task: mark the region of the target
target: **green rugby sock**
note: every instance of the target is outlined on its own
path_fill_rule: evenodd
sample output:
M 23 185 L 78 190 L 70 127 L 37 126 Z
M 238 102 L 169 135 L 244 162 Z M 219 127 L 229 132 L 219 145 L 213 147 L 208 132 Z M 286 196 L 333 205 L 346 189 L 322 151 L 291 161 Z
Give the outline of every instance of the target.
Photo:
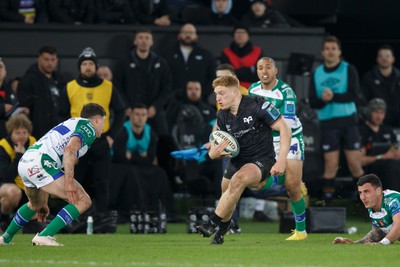
M 281 185 L 285 183 L 285 174 L 278 176 L 272 176 L 272 175 L 269 177 L 268 178 L 265 185 L 263 186 L 261 190 L 264 190 L 272 188 L 272 187 L 277 185 Z
M 10 243 L 14 235 L 26 224 L 27 224 L 36 213 L 36 212 L 32 210 L 28 207 L 28 203 L 26 203 L 18 209 L 18 210 L 10 224 L 4 234 L 2 235 L 4 239 L 4 242 L 9 243 Z
M 291 200 L 290 201 L 293 212 L 295 219 L 295 225 L 296 231 L 305 231 L 306 229 L 306 214 L 305 209 L 306 205 L 304 197 L 302 195 L 302 197 L 299 201 L 295 202 Z
M 40 236 L 53 236 L 59 231 L 74 220 L 80 216 L 80 213 L 76 207 L 72 204 L 68 204 L 62 209 L 60 211 L 57 215 L 48 225 L 39 235 Z

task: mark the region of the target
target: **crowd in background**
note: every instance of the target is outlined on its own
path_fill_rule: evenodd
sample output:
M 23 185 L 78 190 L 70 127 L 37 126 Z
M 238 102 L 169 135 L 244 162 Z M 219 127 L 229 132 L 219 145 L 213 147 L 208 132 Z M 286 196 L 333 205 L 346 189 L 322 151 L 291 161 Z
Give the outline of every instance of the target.
M 16 22 L 29 24 L 44 23 L 58 23 L 78 25 L 85 24 L 114 24 L 147 25 L 169 26 L 175 24 L 193 23 L 199 25 L 232 26 L 240 21 L 254 27 L 289 27 L 298 23 L 271 7 L 271 1 L 265 0 L 250 0 L 246 1 L 230 0 L 159 0 L 155 1 L 151 0 L 70 0 L 66 1 L 56 0 L 32 0 L 28 1 L 6 0 L 0 2 L 0 21 Z
M 137 0 L 115 1 L 55 1 L 34 0 L 30 1 L 6 0 L 0 2 L 0 21 L 28 23 L 105 24 L 127 24 L 167 26 L 181 23 L 175 46 L 156 50 L 151 31 L 145 28 L 137 31 L 132 41 L 132 49 L 114 66 L 100 66 L 94 49 L 82 47 L 82 53 L 77 56 L 78 77 L 70 81 L 64 79 L 58 71 L 58 51 L 54 46 L 39 47 L 37 61 L 30 66 L 20 66 L 27 69 L 23 77 L 7 77 L 6 58 L 0 60 L 0 203 L 2 221 L 17 207 L 23 197 L 23 190 L 17 182 L 16 164 L 29 145 L 66 118 L 76 116 L 83 100 L 100 103 L 107 110 L 107 123 L 102 138 L 96 141 L 90 152 L 78 165 L 76 177 L 94 197 L 97 212 L 117 209 L 126 216 L 133 210 L 146 210 L 164 207 L 171 221 L 176 220 L 178 216 L 173 204 L 173 193 L 187 193 L 211 204 L 221 193 L 219 185 L 222 174 L 222 163 L 210 160 L 206 155 L 195 161 L 177 161 L 170 157 L 170 151 L 198 147 L 206 142 L 215 120 L 217 108 L 211 86 L 220 64 L 229 65 L 245 89 L 258 80 L 256 69 L 258 59 L 266 56 L 259 45 L 252 43 L 250 27 L 289 27 L 297 25 L 289 18 L 272 8 L 269 1 L 237 1 L 227 0 L 195 1 L 164 0 L 154 1 Z M 361 80 L 355 67 L 341 58 L 341 43 L 336 37 L 327 37 L 321 47 L 323 62 L 312 74 L 308 99 L 310 106 L 317 112 L 322 134 L 321 152 L 324 156 L 324 171 L 321 178 L 321 198 L 331 201 L 335 194 L 334 183 L 341 150 L 343 151 L 351 174 L 355 179 L 365 173 L 374 172 L 381 177 L 384 187 L 400 191 L 400 185 L 395 179 L 400 173 L 398 143 L 394 129 L 400 128 L 400 71 L 394 65 L 394 52 L 390 45 L 382 45 L 377 52 L 376 64 Z M 215 25 L 232 26 L 232 42 L 226 45 L 217 61 L 208 50 L 197 45 L 197 25 Z M 339 85 L 335 84 L 339 76 L 348 82 Z M 326 78 L 326 84 L 322 87 L 321 77 Z

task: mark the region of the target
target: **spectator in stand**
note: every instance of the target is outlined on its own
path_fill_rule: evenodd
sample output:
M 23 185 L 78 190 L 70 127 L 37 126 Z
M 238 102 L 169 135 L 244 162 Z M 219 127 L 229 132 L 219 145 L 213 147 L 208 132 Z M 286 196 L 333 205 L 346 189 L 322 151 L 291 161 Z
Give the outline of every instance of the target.
M 99 24 L 134 24 L 137 22 L 134 16 L 133 11 L 131 0 L 95 0 L 96 16 L 96 22 Z
M 1 212 L 0 217 L 0 228 L 3 232 L 7 228 L 11 218 L 9 216 L 18 206 L 22 198 L 24 198 L 24 203 L 27 199 L 24 192 L 25 188 L 21 178 L 18 174 L 18 163 L 22 156 L 29 146 L 33 145 L 36 140 L 33 136 L 30 135 L 32 131 L 32 125 L 28 118 L 23 114 L 18 114 L 9 119 L 6 124 L 8 136 L 0 140 L 0 208 Z
M 214 72 L 216 63 L 211 52 L 197 45 L 198 37 L 196 27 L 192 24 L 186 24 L 182 26 L 178 35 L 178 41 L 172 52 L 170 49 L 161 52 L 160 55 L 164 57 L 168 63 L 170 67 L 172 75 L 172 86 L 173 90 L 177 91 L 177 96 L 181 99 L 185 98 L 186 92 L 186 86 L 188 81 L 199 81 L 203 89 L 202 94 L 204 101 L 212 92 L 211 84 L 215 76 Z
M 122 176 L 112 181 L 111 190 L 113 190 L 112 196 L 117 196 L 121 187 L 121 180 L 127 184 L 123 191 L 124 193 L 120 194 L 120 198 L 128 198 L 128 203 L 131 203 L 130 210 L 134 208 L 139 208 L 134 204 L 139 205 L 146 211 L 153 210 L 158 210 L 160 202 L 166 208 L 167 214 L 170 218 L 176 216 L 176 213 L 173 206 L 173 198 L 168 177 L 166 173 L 162 168 L 158 166 L 157 151 L 157 135 L 152 129 L 150 125 L 146 123 L 148 110 L 146 106 L 139 103 L 131 108 L 130 119 L 124 123 L 123 129 L 116 140 L 113 146 L 113 162 L 123 167 L 115 172 L 116 177 L 121 171 L 130 173 L 134 177 L 126 177 Z M 126 166 L 133 167 L 133 170 L 124 168 Z M 144 202 L 138 203 L 141 196 Z M 135 197 L 135 192 L 140 195 Z
M 251 3 L 251 10 L 244 15 L 243 16 L 241 22 L 251 27 L 257 27 L 266 28 L 279 27 L 281 28 L 286 27 L 290 27 L 290 24 L 280 12 L 272 8 L 267 4 L 266 0 L 249 0 Z
M 88 47 L 83 50 L 78 59 L 79 78 L 69 82 L 63 92 L 61 114 L 72 118 L 80 116 L 80 112 L 86 103 L 95 103 L 103 107 L 106 112 L 104 130 L 101 136 L 94 141 L 86 156 L 80 159 L 75 171 L 75 179 L 90 191 L 88 186 L 91 186 L 90 181 L 87 175 L 89 170 L 92 171 L 93 177 L 92 183 L 94 183 L 95 189 L 95 207 L 97 212 L 102 213 L 107 212 L 109 205 L 109 179 L 111 160 L 110 149 L 114 141 L 122 128 L 122 124 L 124 120 L 124 105 L 117 90 L 111 82 L 98 77 L 96 72 L 98 67 L 96 55 L 92 48 Z M 114 119 L 112 125 L 110 119 L 111 109 L 114 113 Z
M 257 62 L 263 55 L 263 52 L 260 46 L 253 45 L 250 39 L 250 35 L 249 28 L 244 25 L 236 25 L 233 30 L 232 34 L 233 36 L 233 40 L 229 47 L 225 48 L 222 53 L 221 58 L 221 63 L 229 63 L 234 67 L 236 75 L 239 80 L 241 85 L 247 88 L 253 83 L 258 80 L 256 68 Z
M 149 119 L 148 122 L 159 136 L 169 134 L 164 107 L 171 92 L 172 82 L 170 70 L 167 61 L 152 51 L 153 41 L 153 37 L 152 32 L 148 29 L 141 29 L 136 32 L 134 39 L 134 46 L 126 58 L 118 61 L 114 72 L 114 76 L 113 80 L 117 88 L 121 91 L 125 106 L 131 107 L 138 103 L 146 104 L 148 111 L 147 115 Z M 128 108 L 125 114 L 129 115 L 132 111 Z
M 14 106 L 19 103 L 17 95 L 17 91 L 19 83 L 21 79 L 20 77 L 16 77 L 10 80 L 9 79 L 8 85 L 11 90 L 9 91 L 10 93 L 10 100 L 12 105 Z
M 384 100 L 379 98 L 370 99 L 367 109 L 366 107 L 366 120 L 364 124 L 360 125 L 360 133 L 362 138 L 361 163 L 366 173 L 374 173 L 380 176 L 385 189 L 389 188 L 393 190 L 400 191 L 400 181 L 398 178 L 400 174 L 400 149 L 398 146 L 398 141 L 391 127 L 384 124 L 383 122 L 386 114 L 387 106 Z
M 15 22 L 25 23 L 26 24 L 43 23 L 47 22 L 46 8 L 43 0 L 30 0 L 26 1 L 14 0 L 2 0 L 0 3 L 0 21 Z
M 210 17 L 210 24 L 214 26 L 233 26 L 238 23 L 238 21 L 230 12 L 232 8 L 232 0 L 211 0 L 211 9 L 212 11 Z
M 341 59 L 341 43 L 335 36 L 328 36 L 323 40 L 322 49 L 323 64 L 317 67 L 312 76 L 309 93 L 309 102 L 311 107 L 317 110 L 318 119 L 320 123 L 322 146 L 324 161 L 324 167 L 322 191 L 321 198 L 325 201 L 327 205 L 331 205 L 335 194 L 334 180 L 338 171 L 340 155 L 340 150 L 343 149 L 351 175 L 356 179 L 364 174 L 361 164 L 360 151 L 361 145 L 361 141 L 357 124 L 356 96 L 359 89 L 359 84 L 358 73 L 354 66 Z
M 111 69 L 107 66 L 100 66 L 97 71 L 97 74 L 101 79 L 105 80 L 112 81 L 113 75 Z
M 142 24 L 148 25 L 167 26 L 171 25 L 169 10 L 167 6 L 166 0 L 133 0 L 133 8 L 134 14 L 137 20 Z
M 395 58 L 393 48 L 389 45 L 382 45 L 378 50 L 376 59 L 377 65 L 373 67 L 370 71 L 366 73 L 362 80 L 362 87 L 365 98 L 368 101 L 374 98 L 382 98 L 387 104 L 387 110 L 385 118 L 385 124 L 392 127 L 399 128 L 400 126 L 400 70 L 394 66 Z
M 66 1 L 62 0 L 52 0 L 47 2 L 48 10 L 49 22 L 54 22 L 61 23 L 78 25 L 85 24 L 90 24 L 94 23 L 95 15 L 95 8 L 93 0 L 70 0 Z
M 1 57 L 0 59 L 0 139 L 6 137 L 7 133 L 5 125 L 7 120 L 6 114 L 13 108 L 13 106 L 9 97 L 11 91 L 5 79 L 6 79 L 7 74 L 6 67 Z
M 33 131 L 32 135 L 37 139 L 41 138 L 46 133 L 53 127 L 62 121 L 63 119 L 58 115 L 60 110 L 60 98 L 61 92 L 65 85 L 64 80 L 56 69 L 58 65 L 58 59 L 56 47 L 51 46 L 44 46 L 39 49 L 39 52 L 37 62 L 29 67 L 19 84 L 17 94 L 21 104 L 29 109 L 29 116 L 33 126 Z
M 209 142 L 209 135 L 215 122 L 216 116 L 216 112 L 209 104 L 202 100 L 202 89 L 200 81 L 187 81 L 185 98 L 176 107 L 174 118 L 174 122 L 173 135 L 177 144 L 179 149 L 197 148 Z M 196 160 L 186 160 L 185 162 L 179 161 L 177 165 L 178 171 L 185 182 L 189 193 L 193 196 L 200 197 L 203 202 L 208 201 L 214 205 L 215 200 L 221 195 L 220 185 L 221 181 L 220 177 L 222 172 L 221 163 L 218 161 L 212 161 L 204 155 Z

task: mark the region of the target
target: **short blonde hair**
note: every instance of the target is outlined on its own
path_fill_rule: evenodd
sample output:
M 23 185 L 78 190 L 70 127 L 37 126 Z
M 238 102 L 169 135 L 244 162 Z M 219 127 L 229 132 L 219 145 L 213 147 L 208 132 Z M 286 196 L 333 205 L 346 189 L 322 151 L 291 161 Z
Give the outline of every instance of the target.
M 10 117 L 6 123 L 6 128 L 9 135 L 11 135 L 14 130 L 16 129 L 23 128 L 28 130 L 29 134 L 33 133 L 32 132 L 32 124 L 28 117 L 24 114 L 20 114 Z
M 232 76 L 222 76 L 218 78 L 217 78 L 214 80 L 212 85 L 214 89 L 219 86 L 228 87 L 234 87 L 239 88 L 239 81 L 236 77 Z

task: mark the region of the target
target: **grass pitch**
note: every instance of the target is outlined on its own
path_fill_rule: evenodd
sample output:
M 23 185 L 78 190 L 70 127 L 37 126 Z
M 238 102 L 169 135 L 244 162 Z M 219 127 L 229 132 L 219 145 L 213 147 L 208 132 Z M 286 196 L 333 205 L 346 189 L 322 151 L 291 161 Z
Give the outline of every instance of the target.
M 229 235 L 225 237 L 225 245 L 209 245 L 211 238 L 204 238 L 198 235 L 185 233 L 186 228 L 185 224 L 168 224 L 168 234 L 161 234 L 138 235 L 128 234 L 128 225 L 119 226 L 117 235 L 58 235 L 57 240 L 65 245 L 64 247 L 32 247 L 30 242 L 34 234 L 17 234 L 14 239 L 15 246 L 0 246 L 0 266 L 22 266 L 26 267 L 37 266 L 126 266 L 217 267 L 291 266 L 377 266 L 394 265 L 400 261 L 399 244 L 387 246 L 355 245 L 332 245 L 331 241 L 338 235 L 355 239 L 362 237 L 370 228 L 370 223 L 357 221 L 349 223 L 358 227 L 360 234 L 353 235 L 341 234 L 310 234 L 308 239 L 304 241 L 284 241 L 290 234 L 277 234 L 278 223 L 259 223 L 245 222 L 241 223 L 244 233 L 239 235 Z

